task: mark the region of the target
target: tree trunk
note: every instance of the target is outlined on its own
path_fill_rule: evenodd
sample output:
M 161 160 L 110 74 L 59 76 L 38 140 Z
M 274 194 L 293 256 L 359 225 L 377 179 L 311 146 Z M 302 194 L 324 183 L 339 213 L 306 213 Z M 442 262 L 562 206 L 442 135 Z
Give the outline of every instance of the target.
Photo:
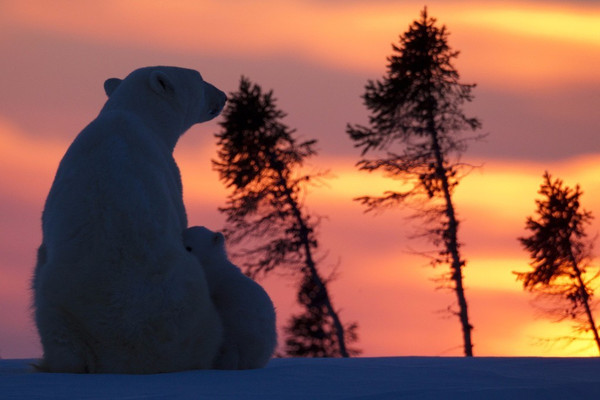
M 592 331 L 599 352 L 600 354 L 600 338 L 597 327 L 595 323 L 589 302 L 589 296 L 587 292 L 585 283 L 583 281 L 582 274 L 577 261 L 571 249 L 569 254 L 571 261 L 578 283 L 579 289 L 583 303 L 586 315 L 591 332 Z
M 297 203 L 293 197 L 281 170 L 277 169 L 281 185 L 284 189 L 286 195 L 286 199 L 293 211 L 295 217 L 300 227 L 300 239 L 304 248 L 306 265 L 313 281 L 324 296 L 323 296 L 328 313 L 332 319 L 335 329 L 340 355 L 345 358 L 350 357 L 346 347 L 344 328 L 330 300 L 330 296 L 326 287 L 318 273 L 312 254 L 310 247 L 310 243 L 308 234 L 309 230 L 303 218 Z
M 306 264 L 309 269 L 312 279 L 324 296 L 325 305 L 331 318 L 332 318 L 334 325 L 337 339 L 339 347 L 340 355 L 345 358 L 349 357 L 345 342 L 345 335 L 344 328 L 338 316 L 331 303 L 327 288 L 320 277 L 317 270 L 310 250 L 306 228 L 303 224 L 301 230 L 305 232 L 302 235 L 302 240 L 305 250 L 306 260 Z
M 469 322 L 467 302 L 464 291 L 462 269 L 465 264 L 460 257 L 457 236 L 458 225 L 451 196 L 447 173 L 444 163 L 443 156 L 439 144 L 436 131 L 431 129 L 432 145 L 436 159 L 436 172 L 437 178 L 441 180 L 445 204 L 445 213 L 448 220 L 448 226 L 444 233 L 444 240 L 446 248 L 452 259 L 451 266 L 452 273 L 451 278 L 455 285 L 454 289 L 456 294 L 459 307 L 458 315 L 462 328 L 464 348 L 464 353 L 466 357 L 473 357 L 473 347 L 471 335 L 473 327 Z

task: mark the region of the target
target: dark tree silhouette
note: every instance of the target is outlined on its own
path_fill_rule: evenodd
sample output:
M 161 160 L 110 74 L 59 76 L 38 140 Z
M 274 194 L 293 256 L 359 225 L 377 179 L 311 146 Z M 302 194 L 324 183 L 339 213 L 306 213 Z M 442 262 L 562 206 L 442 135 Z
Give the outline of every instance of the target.
M 526 228 L 530 232 L 530 236 L 519 238 L 520 243 L 530 253 L 532 272 L 516 272 L 517 279 L 523 282 L 524 289 L 541 294 L 542 299 L 559 299 L 561 306 L 548 311 L 559 320 L 571 319 L 576 322 L 575 330 L 579 332 L 592 332 L 595 341 L 600 353 L 600 339 L 593 315 L 591 303 L 593 294 L 592 283 L 599 273 L 589 275 L 592 244 L 587 238 L 585 228 L 593 218 L 591 212 L 580 209 L 580 197 L 582 193 L 578 185 L 574 189 L 564 186 L 560 179 L 552 180 L 551 175 L 546 171 L 539 193 L 543 198 L 536 201 L 537 208 L 535 217 L 527 217 Z
M 371 172 L 379 171 L 402 182 L 401 191 L 387 191 L 381 196 L 365 196 L 356 199 L 367 207 L 367 211 L 392 207 L 408 203 L 418 209 L 418 216 L 422 217 L 427 226 L 425 234 L 439 249 L 433 259 L 433 264 L 449 264 L 450 272 L 443 276 L 446 285 L 453 289 L 457 297 L 458 309 L 453 311 L 459 318 L 462 328 L 465 356 L 473 356 L 473 347 L 462 273 L 465 263 L 460 253 L 461 245 L 457 236 L 459 224 L 452 198 L 453 191 L 459 180 L 461 171 L 465 165 L 459 162 L 459 156 L 466 148 L 467 139 L 457 137 L 462 131 L 479 129 L 481 123 L 475 118 L 468 118 L 462 111 L 463 104 L 472 100 L 471 91 L 475 85 L 459 83 L 459 75 L 451 62 L 459 54 L 448 46 L 448 33 L 445 26 L 438 27 L 434 18 L 430 18 L 425 7 L 420 19 L 413 22 L 408 31 L 400 36 L 400 45 L 393 45 L 394 54 L 388 58 L 387 73 L 381 81 L 369 81 L 362 99 L 370 113 L 368 127 L 357 125 L 348 125 L 347 132 L 357 148 L 362 148 L 362 156 L 371 151 L 378 151 L 382 158 L 360 160 L 357 164 L 360 170 Z
M 304 311 L 299 314 L 292 316 L 286 329 L 287 336 L 286 343 L 286 353 L 291 356 L 300 357 L 339 357 L 343 355 L 336 343 L 335 327 L 331 320 L 326 304 L 325 294 L 310 276 L 305 276 L 301 285 L 298 295 L 298 301 L 303 307 Z M 346 342 L 351 343 L 357 340 L 356 330 L 358 325 L 354 323 L 345 326 L 344 331 Z M 354 356 L 361 353 L 357 349 L 346 348 L 349 355 Z
M 305 186 L 323 177 L 324 173 L 306 174 L 298 173 L 305 159 L 316 154 L 315 139 L 298 143 L 293 136 L 294 131 L 281 122 L 286 115 L 276 107 L 272 91 L 264 93 L 259 86 L 242 77 L 238 92 L 230 94 L 220 125 L 222 129 L 216 136 L 219 140 L 218 161 L 213 161 L 214 168 L 218 171 L 220 178 L 232 192 L 228 195 L 227 206 L 219 209 L 227 216 L 224 232 L 230 241 L 245 249 L 236 253 L 236 259 L 243 260 L 243 267 L 248 275 L 255 277 L 282 268 L 300 275 L 313 286 L 313 290 L 303 294 L 311 299 L 302 305 L 309 307 L 318 303 L 321 311 L 327 313 L 312 321 L 310 329 L 303 331 L 292 329 L 287 332 L 299 335 L 307 335 L 325 331 L 329 337 L 321 340 L 321 344 L 336 348 L 321 349 L 310 355 L 319 356 L 323 352 L 349 357 L 347 343 L 356 337 L 348 334 L 332 304 L 326 282 L 319 274 L 315 257 L 318 247 L 316 231 L 319 219 L 309 214 L 301 200 L 306 195 Z M 297 340 L 312 340 L 306 337 Z

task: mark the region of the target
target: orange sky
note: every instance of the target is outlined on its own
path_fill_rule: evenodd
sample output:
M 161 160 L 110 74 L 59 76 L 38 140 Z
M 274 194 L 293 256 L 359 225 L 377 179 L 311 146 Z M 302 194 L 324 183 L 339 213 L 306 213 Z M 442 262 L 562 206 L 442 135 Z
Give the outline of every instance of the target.
M 427 244 L 407 239 L 417 226 L 399 209 L 378 216 L 366 215 L 352 197 L 379 193 L 394 184 L 375 175 L 359 174 L 353 166 L 359 157 L 344 133 L 345 122 L 365 122 L 366 114 L 359 97 L 366 80 L 382 76 L 391 44 L 417 16 L 422 6 L 419 2 L 366 1 L 336 2 L 273 0 L 259 3 L 246 1 L 145 1 L 142 9 L 136 1 L 71 2 L 13 1 L 0 2 L 0 46 L 4 61 L 0 73 L 6 80 L 0 102 L 0 357 L 38 357 L 40 349 L 28 312 L 28 282 L 40 237 L 39 216 L 59 159 L 76 133 L 96 115 L 104 100 L 102 81 L 111 76 L 122 76 L 142 65 L 167 64 L 195 67 L 224 90 L 234 90 L 242 72 L 276 94 L 280 106 L 290 115 L 286 120 L 302 137 L 320 139 L 320 155 L 312 161 L 316 168 L 330 169 L 335 177 L 325 187 L 312 189 L 306 200 L 311 211 L 329 217 L 322 222 L 320 237 L 323 250 L 329 253 L 323 268 L 338 266 L 338 278 L 330 287 L 343 320 L 359 322 L 360 346 L 367 356 L 396 355 L 461 355 L 459 322 L 436 312 L 451 304 L 454 294 L 433 290 L 436 271 L 426 266 L 428 261 L 410 252 L 428 250 Z M 594 355 L 594 351 L 535 345 L 535 338 L 568 334 L 569 323 L 557 325 L 540 318 L 510 271 L 527 269 L 527 257 L 515 239 L 523 233 L 525 217 L 533 212 L 536 193 L 546 169 L 570 185 L 580 184 L 584 190 L 583 205 L 597 216 L 600 212 L 600 153 L 597 143 L 600 78 L 600 8 L 591 2 L 429 2 L 430 13 L 450 28 L 450 45 L 462 53 L 455 63 L 464 81 L 479 84 L 469 111 L 482 119 L 488 138 L 465 153 L 465 161 L 484 165 L 463 179 L 454 196 L 462 223 L 460 235 L 468 265 L 465 275 L 476 355 Z M 191 223 L 219 229 L 224 221 L 216 210 L 226 195 L 208 161 L 215 157 L 214 122 L 190 130 L 175 152 L 183 175 L 185 198 Z M 264 284 L 276 302 L 282 324 L 294 308 L 293 280 L 269 278 Z M 599 228 L 597 220 L 591 230 L 592 236 Z

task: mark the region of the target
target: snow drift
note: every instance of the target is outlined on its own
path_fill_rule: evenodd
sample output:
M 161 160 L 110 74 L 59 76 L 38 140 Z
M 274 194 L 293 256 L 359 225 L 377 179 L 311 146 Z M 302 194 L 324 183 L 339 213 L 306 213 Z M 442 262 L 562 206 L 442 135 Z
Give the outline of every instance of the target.
M 265 369 L 241 371 L 226 371 L 206 370 L 154 375 L 65 374 L 33 373 L 29 367 L 30 360 L 0 360 L 0 399 L 262 399 L 451 399 L 600 399 L 600 359 L 586 358 L 471 358 L 398 357 L 394 358 L 314 359 L 273 359 Z

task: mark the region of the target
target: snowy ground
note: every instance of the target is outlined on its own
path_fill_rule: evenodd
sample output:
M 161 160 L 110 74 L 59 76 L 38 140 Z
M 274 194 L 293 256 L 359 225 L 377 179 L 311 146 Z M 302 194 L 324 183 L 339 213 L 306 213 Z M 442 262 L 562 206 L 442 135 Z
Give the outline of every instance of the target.
M 31 360 L 0 360 L 0 399 L 262 399 L 516 399 L 600 399 L 600 359 L 584 358 L 455 358 L 401 357 L 396 358 L 316 359 L 274 359 L 265 369 L 246 371 L 192 371 L 179 373 L 155 375 L 86 375 L 32 373 L 27 366 Z

